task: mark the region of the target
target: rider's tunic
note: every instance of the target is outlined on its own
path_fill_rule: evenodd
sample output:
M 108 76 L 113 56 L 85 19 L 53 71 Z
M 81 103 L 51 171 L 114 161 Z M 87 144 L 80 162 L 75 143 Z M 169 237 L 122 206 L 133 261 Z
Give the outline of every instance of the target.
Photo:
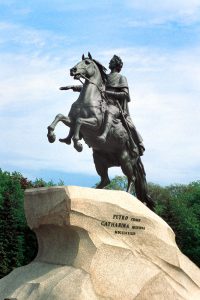
M 132 137 L 136 144 L 140 147 L 144 147 L 142 143 L 142 138 L 138 132 L 137 132 L 136 128 L 133 123 L 129 113 L 128 102 L 130 102 L 131 101 L 129 93 L 128 83 L 126 77 L 117 72 L 114 72 L 107 75 L 106 90 L 108 93 L 109 105 L 108 109 L 110 113 L 114 115 L 114 117 L 115 117 L 119 118 L 120 116 L 119 110 L 116 105 L 116 100 L 118 100 L 122 108 L 123 112 L 132 134 Z M 116 97 L 109 97 L 109 91 L 114 92 L 115 92 Z M 121 93 L 119 97 L 117 97 L 117 93 Z
M 115 92 L 119 92 L 123 93 L 123 99 L 119 99 L 113 98 L 108 96 L 110 104 L 112 104 L 116 105 L 115 102 L 117 100 L 119 101 L 124 113 L 129 114 L 128 109 L 128 102 L 130 102 L 130 99 L 128 85 L 126 77 L 122 75 L 117 72 L 115 72 L 107 75 L 106 90 L 107 91 Z

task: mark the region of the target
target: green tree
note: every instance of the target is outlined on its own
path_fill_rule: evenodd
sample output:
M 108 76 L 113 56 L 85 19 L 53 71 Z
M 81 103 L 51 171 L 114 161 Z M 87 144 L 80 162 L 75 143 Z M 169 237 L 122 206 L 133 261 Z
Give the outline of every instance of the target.
M 10 271 L 14 268 L 22 265 L 24 258 L 24 253 L 23 248 L 24 246 L 23 229 L 25 222 L 25 217 L 23 211 L 23 191 L 18 180 L 14 176 L 10 176 L 9 172 L 4 172 L 0 171 L 0 209 L 0 255 L 3 259 L 0 264 L 0 274 L 4 275 Z
M 46 183 L 43 179 L 37 179 L 33 182 L 24 177 L 21 173 L 15 172 L 11 173 L 0 170 L 0 278 L 7 274 L 16 267 L 27 264 L 34 259 L 37 253 L 37 240 L 34 233 L 27 225 L 24 213 L 23 202 L 24 204 L 24 190 L 30 188 L 46 187 L 55 185 L 52 180 Z M 63 186 L 64 182 L 60 180 L 58 184 Z
M 127 187 L 127 178 L 124 176 L 115 176 L 111 181 L 109 185 L 105 187 L 107 188 L 105 189 L 114 190 L 120 190 L 125 191 Z
M 200 267 L 200 259 L 199 255 L 200 251 L 200 193 L 200 182 L 198 181 L 192 183 L 188 185 L 173 185 L 168 188 L 170 192 L 171 196 L 171 208 L 175 222 L 171 225 L 176 235 L 176 240 L 178 245 L 183 253 L 187 256 L 196 264 Z

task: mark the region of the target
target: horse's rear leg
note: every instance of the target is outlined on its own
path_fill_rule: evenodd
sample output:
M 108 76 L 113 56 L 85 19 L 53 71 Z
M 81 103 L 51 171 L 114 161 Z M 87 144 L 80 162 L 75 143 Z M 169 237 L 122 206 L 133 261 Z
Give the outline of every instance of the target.
M 127 191 L 128 193 L 132 193 L 134 188 L 135 180 L 135 176 L 133 170 L 133 158 L 132 158 L 127 150 L 123 150 L 120 157 L 120 162 L 123 173 L 127 176 L 128 182 Z
M 106 158 L 101 155 L 98 151 L 94 151 L 93 153 L 93 157 L 96 169 L 96 170 L 98 174 L 101 178 L 101 179 L 100 183 L 96 186 L 96 188 L 101 189 L 108 185 L 110 182 L 110 180 L 108 176 L 108 163 Z

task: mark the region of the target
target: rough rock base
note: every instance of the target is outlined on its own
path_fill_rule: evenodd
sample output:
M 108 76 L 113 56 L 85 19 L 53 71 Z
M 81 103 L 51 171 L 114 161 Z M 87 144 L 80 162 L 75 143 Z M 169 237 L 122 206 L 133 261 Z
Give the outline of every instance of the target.
M 134 197 L 124 192 L 118 191 L 98 190 L 76 187 L 53 187 L 27 190 L 25 200 L 25 210 L 28 224 L 37 234 L 39 249 L 37 257 L 34 262 L 26 266 L 16 269 L 7 276 L 0 280 L 0 300 L 7 298 L 21 300 L 93 300 L 97 299 L 104 300 L 108 299 L 119 300 L 177 300 L 182 299 L 200 300 L 200 273 L 198 268 L 186 257 L 181 253 L 176 244 L 174 234 L 170 227 L 160 218 Z

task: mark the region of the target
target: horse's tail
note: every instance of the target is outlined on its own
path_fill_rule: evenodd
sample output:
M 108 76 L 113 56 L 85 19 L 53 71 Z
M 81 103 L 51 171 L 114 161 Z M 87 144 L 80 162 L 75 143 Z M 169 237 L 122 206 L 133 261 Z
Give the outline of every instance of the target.
M 141 160 L 141 158 L 139 158 L 135 166 L 135 190 L 137 198 L 147 205 L 147 207 L 154 211 L 155 203 L 154 201 L 148 193 L 147 183 L 146 179 L 146 175 L 143 164 Z

